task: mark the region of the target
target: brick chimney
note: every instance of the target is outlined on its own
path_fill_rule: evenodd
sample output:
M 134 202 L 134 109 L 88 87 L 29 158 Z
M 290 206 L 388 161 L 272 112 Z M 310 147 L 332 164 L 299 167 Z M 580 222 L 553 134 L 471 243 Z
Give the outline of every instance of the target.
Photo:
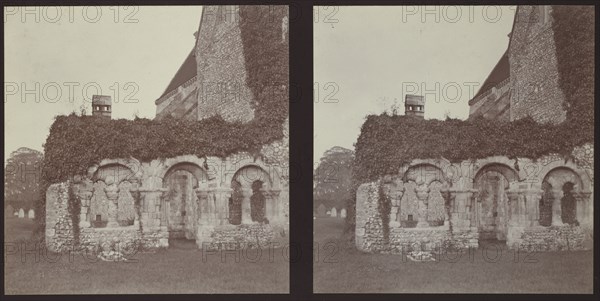
M 92 100 L 92 115 L 101 117 L 111 119 L 111 111 L 112 103 L 111 96 L 101 95 L 93 95 Z
M 423 96 L 406 94 L 405 99 L 405 115 L 410 116 L 414 116 L 422 118 L 424 118 L 424 107 L 425 101 Z

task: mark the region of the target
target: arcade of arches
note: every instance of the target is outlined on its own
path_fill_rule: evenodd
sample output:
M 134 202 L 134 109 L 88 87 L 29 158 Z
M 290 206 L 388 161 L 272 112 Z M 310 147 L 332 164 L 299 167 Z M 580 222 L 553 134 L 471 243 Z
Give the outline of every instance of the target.
M 593 173 L 592 164 L 575 163 L 556 156 L 546 156 L 535 161 L 523 158 L 516 160 L 498 156 L 456 164 L 445 160 L 415 160 L 399 170 L 398 174 L 382 177 L 379 181 L 362 184 L 357 191 L 356 216 L 356 245 L 361 250 L 371 252 L 387 251 L 396 252 L 406 248 L 428 250 L 451 247 L 458 248 L 478 247 L 481 242 L 491 240 L 507 244 L 508 248 L 518 248 L 531 250 L 591 249 L 593 228 Z M 383 221 L 379 206 L 379 185 L 390 200 L 389 221 L 389 237 L 387 241 L 383 237 Z
M 47 191 L 46 216 L 46 239 L 50 250 L 59 251 L 72 246 L 72 235 L 71 214 L 67 205 L 69 185 L 81 205 L 79 214 L 80 246 L 84 249 L 96 251 L 105 244 L 134 244 L 149 249 L 169 246 L 169 240 L 176 239 L 195 240 L 199 248 L 234 248 L 260 245 L 280 240 L 285 243 L 288 239 L 288 167 L 267 163 L 244 154 L 238 154 L 224 159 L 212 157 L 200 158 L 191 155 L 140 163 L 136 159 L 122 160 L 104 160 L 99 165 L 90 168 L 87 175 L 78 177 L 70 183 L 53 184 Z

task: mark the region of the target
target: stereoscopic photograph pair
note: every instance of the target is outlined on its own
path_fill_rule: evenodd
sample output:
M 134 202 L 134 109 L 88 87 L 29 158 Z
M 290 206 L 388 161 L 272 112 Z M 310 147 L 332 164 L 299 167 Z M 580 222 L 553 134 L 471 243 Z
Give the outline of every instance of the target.
M 4 295 L 258 294 L 277 299 L 327 299 L 332 294 L 592 294 L 594 290 L 594 125 L 595 7 L 578 5 L 348 6 L 290 5 L 118 6 L 4 6 L 4 213 Z

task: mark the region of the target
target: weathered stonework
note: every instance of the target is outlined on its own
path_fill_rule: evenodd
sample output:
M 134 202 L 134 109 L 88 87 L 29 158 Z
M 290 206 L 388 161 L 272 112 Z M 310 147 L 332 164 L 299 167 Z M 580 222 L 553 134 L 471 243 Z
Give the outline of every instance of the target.
M 591 229 L 578 226 L 552 226 L 548 227 L 541 227 L 519 228 L 512 229 L 515 233 L 513 234 L 515 238 L 512 242 L 511 248 L 532 252 L 541 251 L 555 251 L 578 250 L 587 250 L 592 249 L 593 234 Z
M 552 6 L 519 6 L 509 46 L 509 53 L 511 88 L 511 120 L 515 120 L 530 116 L 538 122 L 560 123 L 566 119 L 566 112 L 563 107 L 565 96 L 560 86 L 556 48 L 552 26 L 553 19 L 551 14 Z
M 140 162 L 134 159 L 106 159 L 96 166 L 90 167 L 87 175 L 78 176 L 71 182 L 55 184 L 49 187 L 46 198 L 46 241 L 50 249 L 57 252 L 72 250 L 95 252 L 106 250 L 144 250 L 168 247 L 170 238 L 185 238 L 195 240 L 199 248 L 206 247 L 257 247 L 270 242 L 278 242 L 282 247 L 288 239 L 289 174 L 288 165 L 269 165 L 264 161 L 247 153 L 238 153 L 224 159 L 213 157 L 205 159 L 190 155 L 147 162 Z M 250 187 L 257 179 L 262 182 L 261 194 L 265 197 L 265 213 L 268 223 L 254 222 L 249 219 L 252 210 L 249 197 L 254 193 Z M 240 184 L 243 192 L 242 224 L 232 225 L 230 217 L 230 199 L 233 195 L 233 181 Z M 68 192 L 70 184 L 80 205 L 79 220 L 79 235 L 76 240 L 71 213 L 68 208 Z M 132 224 L 122 222 L 123 212 L 130 212 L 121 207 L 129 207 L 133 214 Z M 285 157 L 273 156 L 273 162 L 281 162 Z M 109 205 L 98 207 L 97 203 Z M 189 182 L 188 186 L 179 186 Z
M 199 91 L 198 97 L 199 105 L 202 109 L 198 111 L 198 120 L 218 115 L 227 121 L 235 121 L 248 122 L 254 118 L 254 110 L 252 103 L 256 101 L 246 81 L 246 72 L 242 41 L 241 36 L 239 6 L 227 5 L 229 6 L 204 6 L 201 24 L 198 34 L 196 50 Z
M 470 117 L 479 116 L 495 120 L 512 121 L 531 116 L 536 122 L 557 124 L 566 120 L 565 93 L 561 87 L 555 35 L 553 12 L 554 6 L 550 5 L 518 5 L 512 31 L 509 35 L 509 43 L 507 51 L 499 61 L 475 96 L 469 101 L 470 111 Z M 594 96 L 593 85 L 576 90 L 576 99 L 589 99 L 592 103 Z M 573 58 L 581 54 L 574 49 L 585 47 L 593 53 L 593 46 L 585 45 L 572 45 L 560 51 L 573 53 Z M 581 71 L 593 78 L 593 69 L 590 65 L 589 70 Z
M 593 239 L 593 178 L 588 176 L 593 173 L 593 145 L 587 144 L 576 149 L 572 154 L 575 160 L 567 160 L 553 153 L 536 160 L 524 158 L 510 159 L 500 156 L 454 163 L 446 160 L 415 160 L 400 169 L 396 175 L 388 175 L 375 182 L 365 183 L 359 186 L 356 196 L 356 225 L 355 242 L 358 249 L 367 252 L 396 252 L 418 250 L 434 251 L 440 248 L 476 248 L 481 240 L 494 239 L 506 241 L 508 248 L 545 251 L 591 249 Z M 379 209 L 379 185 L 390 200 L 389 224 L 384 226 Z M 575 222 L 569 224 L 563 220 L 568 212 Z M 553 221 L 544 226 L 540 222 L 548 217 Z M 384 229 L 389 228 L 389 239 L 384 239 Z M 592 160 L 592 164 L 584 165 L 575 162 Z M 434 202 L 437 194 L 444 200 L 440 203 Z M 566 206 L 572 199 L 574 203 L 572 209 Z

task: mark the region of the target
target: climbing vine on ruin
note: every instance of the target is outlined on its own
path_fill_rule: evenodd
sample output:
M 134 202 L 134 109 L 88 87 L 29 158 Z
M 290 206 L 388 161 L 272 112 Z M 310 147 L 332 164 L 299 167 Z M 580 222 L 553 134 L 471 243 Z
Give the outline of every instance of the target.
M 74 246 L 79 246 L 80 229 L 79 225 L 80 221 L 81 201 L 77 195 L 75 194 L 72 181 L 67 182 L 68 192 L 68 204 L 67 208 L 71 219 L 72 225 L 73 232 L 72 230 Z
M 386 245 L 389 244 L 389 235 L 390 229 L 389 227 L 391 207 L 391 202 L 390 198 L 386 192 L 384 188 L 384 180 L 380 180 L 378 187 L 378 211 L 381 217 L 382 225 L 383 238 Z
M 134 206 L 137 216 L 138 224 L 141 236 L 139 240 L 139 244 L 137 247 L 138 249 L 142 249 L 142 242 L 144 239 L 144 232 L 142 218 L 142 195 L 139 189 L 137 190 L 131 192 L 131 193 L 134 200 Z M 163 202 L 163 200 L 160 201 Z
M 288 115 L 289 99 L 289 39 L 282 40 L 282 20 L 287 14 L 287 6 L 240 6 L 240 27 L 246 73 L 246 81 L 256 101 L 253 105 L 255 110 L 255 122 L 262 126 L 256 127 L 257 133 L 261 131 L 273 132 L 269 135 L 279 135 L 282 130 L 281 126 Z
M 551 14 L 553 19 L 552 25 L 556 50 L 559 79 L 559 84 L 565 95 L 565 107 L 568 119 L 584 125 L 583 129 L 589 131 L 593 136 L 594 114 L 594 72 L 595 58 L 594 53 L 595 49 L 594 28 L 594 10 L 588 6 L 552 6 Z
M 535 159 L 553 152 L 569 157 L 574 147 L 593 142 L 593 136 L 575 122 L 566 122 L 558 125 L 538 124 L 531 117 L 511 122 L 504 122 L 479 118 L 464 121 L 456 119 L 438 120 L 427 120 L 405 116 L 392 116 L 383 114 L 367 116 L 355 146 L 355 163 L 353 172 L 355 185 L 377 180 L 380 176 L 397 173 L 401 166 L 415 159 L 445 158 L 453 162 L 500 155 L 512 158 L 521 157 Z

